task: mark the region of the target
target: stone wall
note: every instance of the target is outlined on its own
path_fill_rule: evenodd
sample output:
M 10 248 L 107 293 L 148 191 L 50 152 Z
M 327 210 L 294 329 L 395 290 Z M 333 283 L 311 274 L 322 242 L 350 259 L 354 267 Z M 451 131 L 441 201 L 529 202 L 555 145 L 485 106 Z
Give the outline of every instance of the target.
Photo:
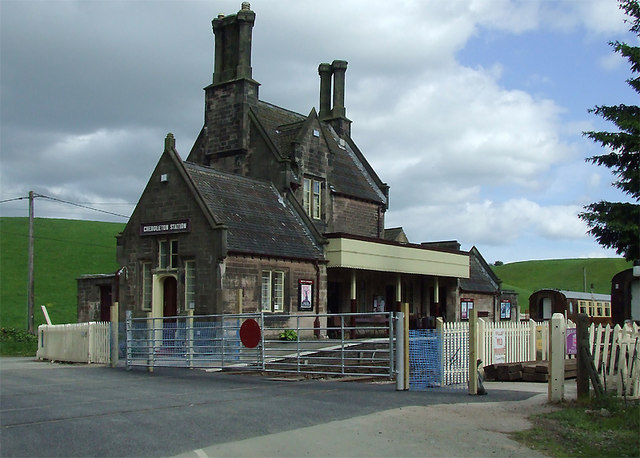
M 102 315 L 101 304 L 101 289 L 105 288 L 112 293 L 115 289 L 115 274 L 105 274 L 103 275 L 84 275 L 77 279 L 77 322 L 101 321 L 102 317 L 110 316 L 106 310 Z

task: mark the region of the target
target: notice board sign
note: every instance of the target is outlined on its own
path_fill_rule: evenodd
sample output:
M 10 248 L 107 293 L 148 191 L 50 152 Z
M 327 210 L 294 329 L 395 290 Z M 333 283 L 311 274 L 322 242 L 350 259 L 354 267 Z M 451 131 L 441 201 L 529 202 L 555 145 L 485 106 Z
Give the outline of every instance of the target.
M 566 328 L 566 354 L 573 355 L 577 354 L 577 328 Z
M 494 363 L 506 363 L 506 346 L 505 329 L 494 329 L 493 334 L 493 359 Z
M 313 311 L 313 281 L 300 279 L 298 283 L 299 296 L 298 311 Z

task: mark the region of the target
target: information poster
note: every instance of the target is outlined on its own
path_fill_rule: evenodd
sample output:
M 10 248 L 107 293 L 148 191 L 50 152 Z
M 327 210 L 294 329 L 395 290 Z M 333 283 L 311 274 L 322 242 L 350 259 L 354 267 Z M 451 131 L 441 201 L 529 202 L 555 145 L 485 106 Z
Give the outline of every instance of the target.
M 300 279 L 299 282 L 299 302 L 298 311 L 309 311 L 313 310 L 313 280 L 304 280 Z
M 493 334 L 493 357 L 494 363 L 506 363 L 506 348 L 505 329 L 494 329 Z

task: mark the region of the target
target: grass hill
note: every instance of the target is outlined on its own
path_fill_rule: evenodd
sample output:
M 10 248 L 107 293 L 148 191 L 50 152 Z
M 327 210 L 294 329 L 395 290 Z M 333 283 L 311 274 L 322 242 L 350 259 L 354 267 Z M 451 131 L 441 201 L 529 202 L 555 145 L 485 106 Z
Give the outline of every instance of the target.
M 77 317 L 77 277 L 83 274 L 114 272 L 117 268 L 115 235 L 124 229 L 124 224 L 73 220 L 35 218 L 34 223 L 34 284 L 35 292 L 34 315 L 35 327 L 45 322 L 39 306 L 46 305 L 53 324 L 75 322 Z M 27 323 L 28 243 L 28 218 L 1 217 L 0 222 L 0 326 L 26 329 Z
M 593 283 L 593 293 L 610 294 L 611 290 L 611 279 L 616 273 L 632 267 L 632 263 L 620 258 L 585 258 L 583 259 L 573 259 L 529 261 L 511 263 L 492 267 L 497 276 L 503 281 L 502 289 L 511 289 L 519 293 L 519 305 L 523 311 L 528 310 L 528 298 L 535 291 L 541 289 L 555 289 L 575 291 L 585 291 L 585 277 L 586 279 L 586 291 L 590 291 Z

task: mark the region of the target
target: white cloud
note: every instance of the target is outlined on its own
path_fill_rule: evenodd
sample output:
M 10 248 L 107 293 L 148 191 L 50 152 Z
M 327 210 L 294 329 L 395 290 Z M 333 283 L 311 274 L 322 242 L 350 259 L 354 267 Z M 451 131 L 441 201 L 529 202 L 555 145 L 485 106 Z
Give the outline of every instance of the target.
M 586 239 L 587 226 L 576 216 L 583 208 L 573 205 L 557 205 L 543 206 L 533 201 L 523 198 L 507 200 L 503 202 L 493 202 L 488 200 L 454 204 L 456 205 L 427 204 L 396 212 L 389 212 L 388 219 L 389 227 L 403 224 L 412 242 L 448 239 L 454 238 L 466 245 L 481 244 L 492 246 L 508 245 L 523 237 L 536 237 L 542 239 L 571 242 Z M 423 225 L 426 220 L 429 225 Z M 411 214 L 418 217 L 411 218 Z
M 628 62 L 618 53 L 610 52 L 598 60 L 600 67 L 608 71 L 612 71 L 622 67 L 628 65 Z
M 434 199 L 445 196 L 448 202 L 457 194 L 461 200 L 477 193 L 478 187 L 503 185 L 536 188 L 547 169 L 571 156 L 572 148 L 561 140 L 558 130 L 558 115 L 561 110 L 551 100 L 538 100 L 523 91 L 505 90 L 498 85 L 495 71 L 456 66 L 439 72 L 428 72 L 414 81 L 406 81 L 403 92 L 396 100 L 374 112 L 356 111 L 353 117 L 360 120 L 353 134 L 383 179 L 392 185 L 392 206 L 412 205 L 411 195 L 418 195 Z M 381 79 L 374 82 L 370 80 L 362 86 L 357 85 L 356 106 L 365 99 L 364 106 L 374 105 L 365 98 L 393 91 L 392 81 Z M 439 187 L 454 191 L 444 193 L 436 192 Z

